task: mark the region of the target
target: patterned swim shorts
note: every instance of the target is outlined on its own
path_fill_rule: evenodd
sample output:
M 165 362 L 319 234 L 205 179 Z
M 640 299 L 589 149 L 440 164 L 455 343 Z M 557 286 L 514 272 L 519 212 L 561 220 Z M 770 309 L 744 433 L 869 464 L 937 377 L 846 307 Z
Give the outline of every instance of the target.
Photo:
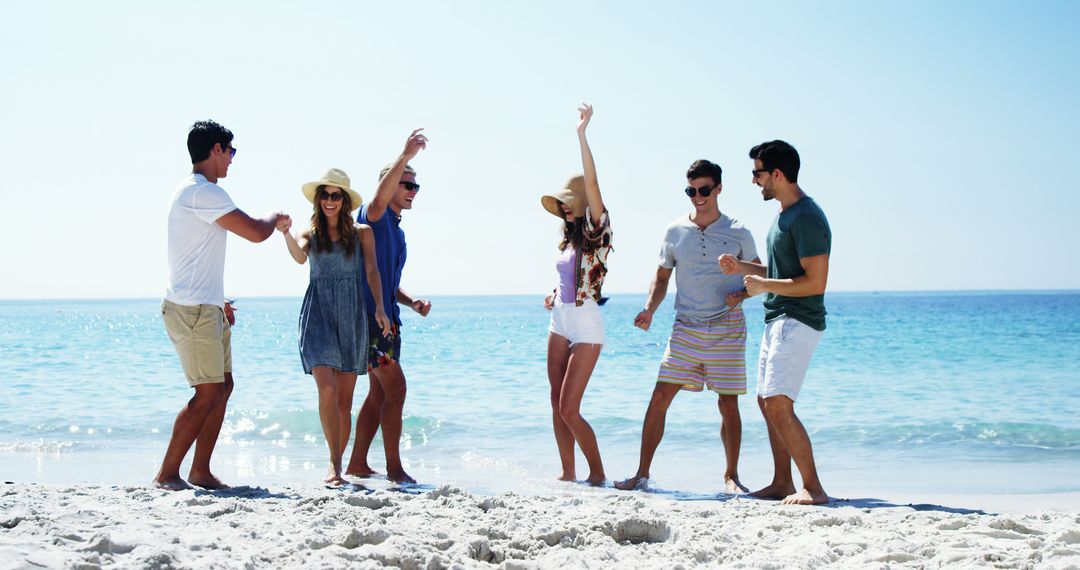
M 368 370 L 370 371 L 381 366 L 389 365 L 400 361 L 401 343 L 400 327 L 396 324 L 392 328 L 391 335 L 387 337 L 383 336 L 380 328 L 374 319 L 369 319 L 368 323 L 369 329 L 369 341 Z
M 724 395 L 740 395 L 746 393 L 746 378 L 745 355 L 746 334 L 745 317 L 740 307 L 730 311 L 719 320 L 705 323 L 687 323 L 676 321 L 660 366 L 657 381 L 681 385 L 683 390 L 700 391 L 706 386 L 712 391 Z

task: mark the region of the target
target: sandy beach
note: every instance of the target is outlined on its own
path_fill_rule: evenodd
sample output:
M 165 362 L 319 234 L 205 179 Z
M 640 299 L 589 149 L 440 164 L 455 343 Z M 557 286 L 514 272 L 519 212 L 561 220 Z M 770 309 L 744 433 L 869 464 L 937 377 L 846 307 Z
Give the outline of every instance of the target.
M 564 494 L 528 496 L 508 493 L 483 497 L 452 486 L 415 490 L 238 487 L 224 492 L 186 491 L 172 493 L 141 487 L 49 486 L 11 482 L 2 486 L 0 510 L 0 568 L 89 568 L 108 566 L 149 568 L 396 567 L 411 569 L 464 568 L 574 568 L 823 567 L 934 567 L 947 566 L 1080 568 L 1080 514 L 1074 494 L 1050 502 L 1072 509 L 1003 513 L 928 504 L 905 505 L 871 499 L 840 500 L 826 507 L 791 507 L 739 497 L 677 499 L 661 494 L 568 487 Z M 997 497 L 999 505 L 1042 505 L 1020 497 Z

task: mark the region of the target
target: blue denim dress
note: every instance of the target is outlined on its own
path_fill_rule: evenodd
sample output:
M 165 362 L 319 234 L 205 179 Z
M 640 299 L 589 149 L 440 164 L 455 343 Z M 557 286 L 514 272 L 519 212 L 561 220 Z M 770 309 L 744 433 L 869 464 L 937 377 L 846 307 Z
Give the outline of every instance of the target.
M 327 253 L 317 251 L 313 242 L 309 255 L 310 282 L 303 301 L 299 321 L 299 349 L 304 372 L 310 374 L 314 366 L 327 366 L 341 371 L 367 374 L 368 327 L 363 288 L 363 258 L 358 242 L 354 254 L 347 258 L 340 243 L 335 242 L 331 251 Z

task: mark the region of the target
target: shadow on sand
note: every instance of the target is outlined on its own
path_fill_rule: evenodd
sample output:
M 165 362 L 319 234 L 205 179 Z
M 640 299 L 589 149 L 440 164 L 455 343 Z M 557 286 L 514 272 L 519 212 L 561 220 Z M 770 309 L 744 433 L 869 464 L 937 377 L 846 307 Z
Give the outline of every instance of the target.
M 852 507 L 866 509 L 891 508 L 910 508 L 917 511 L 933 511 L 956 514 L 964 514 L 987 515 L 994 514 L 981 510 L 930 504 L 896 503 L 874 498 L 839 498 L 831 497 L 831 502 L 824 505 L 817 505 L 818 508 L 831 508 Z M 679 501 L 714 501 L 725 502 L 735 499 L 771 503 L 779 505 L 779 501 L 767 499 L 757 499 L 744 494 L 733 494 L 723 493 L 705 494 L 655 488 L 638 489 L 638 492 L 660 496 Z
M 858 498 L 848 499 L 832 498 L 832 502 L 822 507 L 843 507 L 847 506 L 859 508 L 910 508 L 917 511 L 933 511 L 957 514 L 964 514 L 989 515 L 995 513 L 990 513 L 977 509 L 972 509 L 931 504 L 899 503 L 894 503 L 880 499 L 872 498 Z
M 302 497 L 296 494 L 276 493 L 262 487 L 240 486 L 236 486 L 225 489 L 216 490 L 198 489 L 194 491 L 195 496 L 210 496 L 220 498 L 268 499 L 298 499 Z

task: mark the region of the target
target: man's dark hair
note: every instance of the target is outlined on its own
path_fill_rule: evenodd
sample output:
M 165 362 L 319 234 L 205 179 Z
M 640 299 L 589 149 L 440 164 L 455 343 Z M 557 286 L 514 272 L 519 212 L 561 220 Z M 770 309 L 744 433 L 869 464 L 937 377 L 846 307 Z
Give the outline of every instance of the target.
M 797 183 L 800 166 L 800 158 L 796 149 L 787 142 L 780 140 L 773 140 L 756 145 L 749 152 L 749 158 L 760 160 L 763 168 L 769 170 L 779 169 L 791 183 Z
M 187 146 L 193 165 L 209 158 L 215 144 L 220 144 L 222 150 L 229 146 L 234 136 L 230 130 L 211 120 L 195 122 L 190 129 L 187 140 Z
M 686 174 L 688 180 L 701 177 L 708 177 L 712 179 L 715 184 L 721 184 L 722 168 L 718 165 L 710 161 L 704 159 L 700 159 L 691 164 Z

